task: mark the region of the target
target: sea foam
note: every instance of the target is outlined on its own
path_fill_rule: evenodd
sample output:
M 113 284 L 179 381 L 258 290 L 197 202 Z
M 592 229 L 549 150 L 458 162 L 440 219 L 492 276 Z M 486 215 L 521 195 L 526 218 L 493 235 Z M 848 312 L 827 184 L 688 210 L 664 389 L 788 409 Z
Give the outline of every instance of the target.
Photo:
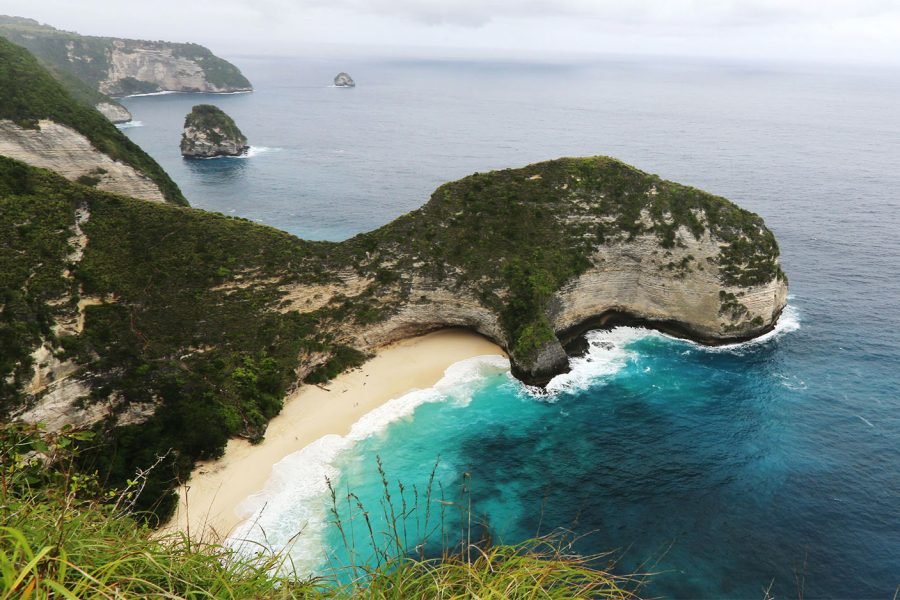
M 464 360 L 450 366 L 440 381 L 430 388 L 412 391 L 388 402 L 361 417 L 346 436 L 328 435 L 289 455 L 274 465 L 271 476 L 262 491 L 247 498 L 238 508 L 238 514 L 247 520 L 229 536 L 229 544 L 234 548 L 252 553 L 258 551 L 260 544 L 274 551 L 289 551 L 291 566 L 300 576 L 314 573 L 321 567 L 324 556 L 324 539 L 328 526 L 328 480 L 335 480 L 340 474 L 336 464 L 340 454 L 362 440 L 385 431 L 392 422 L 411 417 L 418 407 L 428 402 L 454 402 L 465 406 L 470 400 L 473 392 L 487 375 L 510 371 L 508 360 L 498 356 L 482 356 Z
M 120 123 L 115 125 L 118 129 L 128 129 L 138 127 L 142 127 L 144 122 L 137 120 L 132 120 L 124 123 Z

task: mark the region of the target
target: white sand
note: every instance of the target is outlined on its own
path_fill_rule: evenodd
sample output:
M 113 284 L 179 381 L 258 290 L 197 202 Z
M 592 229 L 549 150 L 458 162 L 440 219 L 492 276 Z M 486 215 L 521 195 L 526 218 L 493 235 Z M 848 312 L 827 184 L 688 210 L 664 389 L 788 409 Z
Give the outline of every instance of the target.
M 306 384 L 286 399 L 282 412 L 270 422 L 263 443 L 256 445 L 237 439 L 230 440 L 221 459 L 200 463 L 195 470 L 189 483 L 179 490 L 181 498 L 176 514 L 163 531 L 179 530 L 188 533 L 193 539 L 222 540 L 242 521 L 236 511 L 238 505 L 249 496 L 262 490 L 271 474 L 273 465 L 286 456 L 329 434 L 347 435 L 356 421 L 375 408 L 412 390 L 429 388 L 439 381 L 449 366 L 464 359 L 485 355 L 506 355 L 499 347 L 482 337 L 466 330 L 448 329 L 393 344 L 378 351 L 377 355 L 360 368 L 340 375 L 325 386 L 328 390 Z

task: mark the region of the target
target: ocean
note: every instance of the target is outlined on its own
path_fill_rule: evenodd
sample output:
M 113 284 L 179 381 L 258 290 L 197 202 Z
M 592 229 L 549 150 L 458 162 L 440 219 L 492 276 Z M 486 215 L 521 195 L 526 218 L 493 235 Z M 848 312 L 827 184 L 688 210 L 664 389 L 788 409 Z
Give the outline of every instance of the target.
M 346 545 L 334 525 L 326 476 L 332 481 L 343 518 L 359 510 L 345 499 L 353 491 L 368 511 L 377 536 L 393 518 L 383 505 L 379 456 L 394 502 L 419 500 L 420 510 L 403 523 L 410 553 L 422 541 L 424 498 L 433 472 L 430 530 L 443 518 L 449 543 L 459 538 L 459 504 L 470 508 L 476 534 L 511 543 L 559 529 L 571 531 L 575 550 L 588 554 L 611 552 L 617 572 L 653 573 L 641 592 L 671 598 L 763 598 L 767 589 L 773 597 L 892 598 L 900 583 L 900 110 L 900 73 L 890 70 L 716 62 L 612 59 L 565 63 L 454 61 L 289 59 L 230 57 L 256 85 L 255 93 L 216 96 L 175 94 L 124 99 L 137 122 L 123 129 L 169 172 L 195 207 L 241 216 L 311 239 L 340 240 L 379 226 L 423 204 L 438 185 L 469 174 L 564 156 L 611 155 L 653 173 L 721 195 L 763 216 L 780 241 L 783 267 L 790 279 L 790 304 L 773 335 L 744 345 L 712 349 L 631 327 L 589 333 L 589 350 L 547 395 L 536 395 L 511 378 L 506 361 L 477 357 L 452 366 L 438 386 L 399 397 L 357 423 L 349 437 L 329 436 L 279 463 L 265 494 L 247 500 L 246 509 L 263 509 L 254 530 L 239 532 L 278 549 L 290 543 L 292 560 L 302 574 L 346 564 L 353 545 L 357 560 L 373 560 L 363 519 L 345 522 L 354 543 Z M 248 157 L 184 162 L 177 151 L 184 116 L 199 102 L 216 103 L 235 119 L 253 146 Z M 354 90 L 329 86 L 338 71 L 348 71 L 358 83 Z M 435 552 L 434 536 L 417 550 Z

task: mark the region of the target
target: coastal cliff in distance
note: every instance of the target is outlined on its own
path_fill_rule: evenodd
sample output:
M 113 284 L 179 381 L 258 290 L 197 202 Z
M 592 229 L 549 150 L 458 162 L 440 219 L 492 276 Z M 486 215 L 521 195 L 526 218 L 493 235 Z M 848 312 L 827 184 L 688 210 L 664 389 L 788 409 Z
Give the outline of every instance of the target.
M 29 50 L 79 99 L 90 103 L 114 122 L 130 121 L 130 113 L 110 97 L 167 91 L 221 93 L 252 91 L 253 87 L 236 66 L 216 56 L 204 46 L 188 43 L 175 43 L 90 36 L 58 30 L 30 19 L 0 16 L 0 35 Z
M 67 91 L 27 50 L 0 37 L 0 154 L 34 166 L 50 169 L 73 181 L 103 190 L 151 201 L 165 201 L 186 204 L 185 199 L 176 185 L 155 161 L 94 109 L 74 99 Z
M 7 417 L 46 422 L 51 429 L 74 423 L 104 431 L 87 459 L 116 485 L 164 455 L 164 465 L 153 472 L 144 498 L 162 503 L 140 506 L 165 517 L 175 504 L 170 491 L 189 476 L 195 460 L 219 456 L 230 435 L 260 440 L 289 390 L 305 383 L 320 383 L 359 363 L 385 343 L 446 327 L 466 327 L 490 338 L 509 351 L 514 375 L 538 386 L 569 367 L 564 346 L 586 329 L 616 322 L 640 323 L 711 345 L 748 339 L 772 330 L 786 302 L 787 281 L 779 266 L 777 242 L 760 217 L 719 197 L 658 178 L 608 157 L 559 159 L 522 168 L 474 175 L 439 187 L 424 206 L 379 229 L 340 243 L 305 241 L 264 225 L 169 204 L 141 202 L 70 183 L 50 173 L 0 158 L 0 289 L 8 290 L 0 325 L 5 350 L 0 361 L 0 411 Z M 69 231 L 67 244 L 57 231 Z

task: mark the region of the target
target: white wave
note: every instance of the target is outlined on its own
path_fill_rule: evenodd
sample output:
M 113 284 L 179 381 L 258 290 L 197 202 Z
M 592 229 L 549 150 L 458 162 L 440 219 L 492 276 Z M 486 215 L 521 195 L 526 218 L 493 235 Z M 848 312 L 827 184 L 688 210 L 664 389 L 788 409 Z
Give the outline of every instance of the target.
M 257 156 L 264 153 L 276 151 L 280 151 L 280 148 L 274 148 L 262 146 L 251 146 L 248 150 L 246 154 L 241 157 L 245 158 L 249 158 Z
M 747 341 L 743 342 L 718 346 L 706 346 L 695 344 L 697 346 L 708 352 L 731 352 L 744 350 L 767 342 L 786 333 L 794 332 L 800 328 L 800 313 L 796 308 L 788 303 L 785 307 L 778 321 L 773 329 L 765 334 Z
M 583 390 L 599 384 L 618 372 L 631 361 L 638 359 L 638 353 L 627 348 L 631 343 L 643 338 L 655 337 L 682 342 L 705 352 L 742 352 L 757 345 L 763 344 L 776 337 L 799 329 L 800 325 L 799 311 L 794 307 L 787 305 L 772 331 L 751 340 L 744 342 L 719 346 L 706 346 L 641 327 L 617 327 L 610 330 L 599 330 L 588 332 L 585 337 L 588 343 L 588 350 L 582 356 L 570 358 L 570 372 L 553 378 L 544 390 L 534 390 L 526 387 L 526 390 L 539 399 L 550 402 L 556 401 L 559 392 Z M 689 354 L 690 350 L 684 350 L 681 355 Z M 650 372 L 650 368 L 645 366 L 644 373 Z
M 629 344 L 641 338 L 659 334 L 648 329 L 637 327 L 617 327 L 610 330 L 596 330 L 586 334 L 588 349 L 582 356 L 570 358 L 570 372 L 554 377 L 547 385 L 546 392 L 550 394 L 549 400 L 561 392 L 580 390 L 594 386 L 620 371 L 631 361 L 637 359 L 637 353 L 627 348 Z
M 237 156 L 226 155 L 207 157 L 194 157 L 190 160 L 207 160 L 230 159 L 246 159 L 258 156 L 263 153 L 280 151 L 282 149 L 260 146 L 251 146 L 245 153 Z
M 177 91 L 160 91 L 156 92 L 144 93 L 130 94 L 123 97 L 139 97 L 156 96 L 169 95 L 173 94 L 182 93 Z
M 137 120 L 132 120 L 130 121 L 116 124 L 116 127 L 120 129 L 127 129 L 137 127 L 142 127 L 144 122 Z
M 333 480 L 340 474 L 335 464 L 340 453 L 362 440 L 384 431 L 391 423 L 411 416 L 417 407 L 430 402 L 453 401 L 463 404 L 468 403 L 475 388 L 486 375 L 509 370 L 508 360 L 497 356 L 483 356 L 465 360 L 450 366 L 440 381 L 431 388 L 412 391 L 388 402 L 361 417 L 352 427 L 347 436 L 327 435 L 283 459 L 274 466 L 271 476 L 262 491 L 244 500 L 238 508 L 238 513 L 247 520 L 228 537 L 232 547 L 253 553 L 258 550 L 257 543 L 278 551 L 289 549 L 292 565 L 298 575 L 312 574 L 322 563 L 325 556 L 323 546 L 329 518 L 327 510 L 328 494 L 326 478 Z

